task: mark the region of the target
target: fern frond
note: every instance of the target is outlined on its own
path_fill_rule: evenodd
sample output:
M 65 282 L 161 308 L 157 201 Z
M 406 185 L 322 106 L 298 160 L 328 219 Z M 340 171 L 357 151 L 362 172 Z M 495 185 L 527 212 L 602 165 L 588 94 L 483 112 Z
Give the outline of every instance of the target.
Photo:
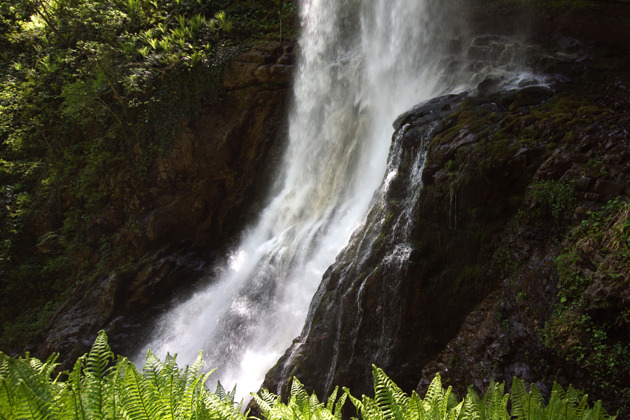
M 384 420 L 385 416 L 381 408 L 376 401 L 364 395 L 362 399 L 362 405 L 361 416 L 365 419 Z
M 214 394 L 216 395 L 223 400 L 224 399 L 226 398 L 228 394 L 226 392 L 224 388 L 221 384 L 220 381 L 217 381 L 217 385 Z
M 517 420 L 528 419 L 529 417 L 529 402 L 530 396 L 526 389 L 524 381 L 514 377 L 512 382 L 512 386 L 511 391 L 512 391 L 511 398 L 512 408 L 511 413 L 514 418 L 515 416 Z
M 42 398 L 25 382 L 20 382 L 18 386 L 17 393 L 21 397 L 18 402 L 19 404 L 14 412 L 15 418 L 22 419 L 31 419 L 44 420 L 53 419 L 50 408 L 50 403 Z
M 352 395 L 350 391 L 347 387 L 343 387 L 344 395 L 348 396 L 347 397 L 355 407 L 357 414 L 358 415 L 362 410 L 363 409 L 362 402 Z
M 567 399 L 571 404 L 575 405 L 579 405 L 583 395 L 584 394 L 577 390 L 571 385 L 569 385 L 569 387 L 566 392 L 565 395 Z M 556 387 L 562 389 L 562 388 L 563 387 L 556 383 L 554 383 L 554 387 Z
M 582 419 L 586 410 L 588 407 L 587 401 L 588 399 L 588 395 L 584 394 L 576 389 L 570 384 L 565 394 L 565 398 L 568 404 L 568 407 L 571 407 L 575 418 Z M 558 384 L 554 383 L 554 388 L 562 389 L 562 387 Z
M 588 408 L 587 399 L 588 401 L 588 395 L 584 394 L 582 398 L 577 407 L 575 411 L 575 414 L 577 418 L 583 418 L 585 413 Z
M 294 418 L 306 420 L 319 418 L 323 416 L 327 418 L 332 417 L 332 413 L 326 411 L 324 404 L 319 402 L 318 397 L 313 393 L 310 397 L 304 387 L 298 379 L 294 377 L 292 380 L 290 397 L 287 406 L 289 410 L 293 413 Z
M 83 371 L 84 375 L 80 379 L 84 390 L 83 395 L 85 398 L 85 411 L 89 419 L 102 419 L 106 414 L 106 407 L 109 407 L 108 400 L 113 397 L 113 393 L 109 392 L 110 385 L 105 381 L 105 377 L 109 374 L 113 366 L 109 366 L 114 357 L 113 353 L 108 344 L 108 340 L 105 332 L 101 330 L 98 334 L 91 349 L 85 359 L 85 367 Z
M 309 397 L 304 388 L 304 387 L 295 376 L 292 380 L 289 400 L 287 406 L 296 414 L 298 418 L 310 419 L 311 412 L 310 405 L 310 401 Z
M 205 411 L 212 419 L 219 420 L 245 420 L 246 417 L 232 403 L 217 395 L 206 390 L 204 390 L 201 394 L 198 400 L 203 402 L 203 407 L 198 407 L 197 412 L 201 412 Z
M 184 413 L 188 410 L 193 410 L 195 399 L 198 395 L 198 391 L 205 383 L 210 375 L 214 370 L 202 376 L 198 374 L 198 367 L 193 367 L 189 369 L 186 367 L 184 375 L 185 380 L 179 383 L 180 390 L 184 392 L 181 395 L 178 409 L 178 413 Z
M 592 409 L 587 412 L 585 412 L 585 420 L 599 420 L 604 418 L 603 413 L 602 405 L 601 404 L 601 400 L 598 400 L 594 405 Z
M 85 374 L 102 380 L 107 374 L 109 370 L 107 368 L 114 356 L 108 344 L 108 340 L 104 330 L 100 330 L 87 356 L 86 363 Z
M 184 381 L 180 380 L 175 358 L 167 355 L 164 363 L 152 352 L 148 349 L 142 372 L 143 380 L 149 383 L 151 388 L 155 391 L 156 401 L 159 405 L 159 412 L 161 412 L 164 420 L 171 419 L 176 419 L 180 410 L 180 405 L 188 403 L 186 412 L 190 412 L 190 406 L 191 402 L 182 398 L 184 393 L 185 386 Z
M 199 377 L 199 372 L 203 365 L 203 352 L 199 352 L 195 361 L 192 365 L 186 367 L 184 376 L 188 386 Z
M 334 405 L 337 398 L 338 390 L 339 392 L 339 387 L 337 386 L 330 395 L 326 404 L 326 409 L 332 412 L 333 412 L 334 408 Z
M 235 404 L 236 392 L 236 384 L 231 391 L 227 393 L 225 397 L 225 401 L 229 402 L 231 404 Z M 241 406 L 243 401 L 242 401 L 240 402 L 239 403 L 239 407 Z M 213 369 L 212 373 L 214 371 Z
M 6 378 L 0 378 L 0 415 L 2 419 L 7 419 L 11 416 L 12 408 L 11 408 L 14 404 L 15 395 L 14 394 L 14 387 L 8 385 Z
M 408 397 L 381 369 L 373 365 L 372 367 L 374 384 L 375 398 L 377 405 L 380 408 L 385 419 L 399 420 L 403 420 L 405 412 L 407 408 Z
M 443 394 L 441 399 L 436 405 L 436 412 L 437 418 L 442 419 L 446 418 L 449 407 L 449 404 L 453 401 L 451 400 L 452 394 L 452 388 L 450 385 Z
M 83 399 L 83 385 L 82 376 L 86 355 L 83 355 L 77 359 L 72 370 L 69 375 L 67 382 L 67 394 L 65 400 L 66 412 L 71 412 L 76 419 L 86 419 L 88 414 Z
M 143 379 L 144 378 L 133 364 L 130 363 L 125 366 L 124 379 L 124 397 L 121 403 L 132 418 L 137 419 L 152 419 L 157 418 L 159 408 L 157 394 L 151 383 Z
M 10 371 L 9 365 L 9 361 L 11 358 L 4 353 L 0 351 L 0 379 L 4 379 L 5 378 L 9 375 Z
M 509 398 L 509 394 L 504 394 L 504 383 L 498 384 L 492 380 L 483 399 L 483 403 L 485 408 L 485 416 L 491 418 L 499 420 L 500 419 L 506 419 L 510 418 L 507 409 L 507 405 Z
M 106 402 L 106 406 L 104 412 L 108 419 L 125 419 L 129 418 L 120 402 L 124 393 L 124 374 L 127 365 L 132 363 L 127 358 L 119 356 L 115 365 L 106 378 L 106 380 L 109 386 L 108 391 L 110 393 L 110 397 Z
M 260 391 L 260 395 L 255 393 L 251 393 L 252 397 L 266 418 L 268 415 L 272 411 L 272 407 L 275 403 L 278 397 L 271 393 L 267 389 L 263 389 Z
M 32 363 L 33 360 L 27 355 L 26 359 L 10 360 L 10 367 L 15 379 L 16 384 L 22 383 L 38 398 L 45 401 L 50 399 L 50 388 L 47 386 L 49 378 L 44 377 L 39 369 L 41 365 L 37 363 Z
M 148 350 L 145 359 L 145 363 L 142 369 L 143 376 L 157 388 L 161 386 L 160 380 L 165 378 L 159 374 L 164 369 L 164 365 L 155 354 Z M 164 376 L 169 376 L 168 372 L 164 371 Z
M 566 393 L 562 387 L 558 384 L 554 383 L 549 401 L 546 407 L 543 411 L 543 416 L 548 419 L 553 420 L 564 418 L 575 418 L 575 406 L 569 402 L 566 397 Z
M 424 398 L 424 402 L 431 404 L 432 401 L 440 399 L 443 391 L 440 374 L 436 374 L 436 375 L 430 384 L 428 388 Z
M 307 400 L 307 404 L 302 410 L 303 415 L 308 418 L 319 418 L 318 414 L 322 415 L 321 414 L 325 412 L 325 408 L 324 404 L 319 402 L 317 395 L 314 392 Z
M 339 398 L 335 404 L 334 409 L 332 413 L 335 419 L 340 420 L 341 420 L 343 407 L 348 397 L 348 393 L 344 392 Z M 335 392 L 337 389 L 336 387 Z
M 10 358 L 0 351 L 0 414 L 3 419 L 13 418 L 12 414 L 15 398 L 16 398 L 15 393 L 16 384 L 11 381 L 9 362 Z
M 478 395 L 472 386 L 468 386 L 467 394 L 463 402 L 463 418 L 470 420 L 481 419 L 481 411 L 480 409 L 481 401 Z
M 51 418 L 54 411 L 54 402 L 62 388 L 50 382 L 50 366 L 42 363 L 38 359 L 32 358 L 27 354 L 24 359 L 5 358 L 5 376 L 3 380 L 4 394 L 11 399 L 11 411 L 16 418 L 39 418 L 44 419 Z
M 456 420 L 460 418 L 460 415 L 462 411 L 464 403 L 464 401 L 461 401 L 456 405 L 450 408 L 449 409 L 447 413 L 446 419 L 449 420 Z
M 422 400 L 416 392 L 413 390 L 411 396 L 408 402 L 408 407 L 407 411 L 405 415 L 409 420 L 425 420 L 427 417 L 427 413 L 424 405 Z

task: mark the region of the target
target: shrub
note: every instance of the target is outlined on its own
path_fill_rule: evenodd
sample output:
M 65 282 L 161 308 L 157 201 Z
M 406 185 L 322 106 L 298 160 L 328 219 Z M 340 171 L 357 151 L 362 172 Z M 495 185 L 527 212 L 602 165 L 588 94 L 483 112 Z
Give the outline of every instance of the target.
M 573 184 L 550 180 L 543 180 L 533 184 L 531 192 L 533 198 L 545 208 L 551 215 L 556 223 L 575 207 L 575 201 Z

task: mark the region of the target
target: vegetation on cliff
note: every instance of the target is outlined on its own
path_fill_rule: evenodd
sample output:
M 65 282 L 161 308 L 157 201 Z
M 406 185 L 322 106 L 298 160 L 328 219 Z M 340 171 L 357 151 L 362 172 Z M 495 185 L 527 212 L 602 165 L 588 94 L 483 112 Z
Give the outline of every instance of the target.
M 423 371 L 424 378 L 440 372 L 446 382 L 460 390 L 471 382 L 480 387 L 488 377 L 503 378 L 518 375 L 549 390 L 554 380 L 588 388 L 592 396 L 603 399 L 606 407 L 626 418 L 629 398 L 627 315 L 630 300 L 624 286 L 628 284 L 628 243 L 629 237 L 627 213 L 630 179 L 627 162 L 630 151 L 627 135 L 629 120 L 627 76 L 615 71 L 621 58 L 611 53 L 608 60 L 599 58 L 573 72 L 563 70 L 575 79 L 542 104 L 527 107 L 511 106 L 503 112 L 485 112 L 478 106 L 470 106 L 446 119 L 446 130 L 439 134 L 427 168 L 435 166 L 434 184 L 445 197 L 451 191 L 464 191 L 459 206 L 460 231 L 479 219 L 479 214 L 490 214 L 495 224 L 499 216 L 508 216 L 507 222 L 495 231 L 498 236 L 487 243 L 489 254 L 474 271 L 481 277 L 472 283 L 476 291 L 486 281 L 494 279 L 494 288 L 467 317 L 457 335 Z M 496 194 L 505 181 L 511 184 L 498 204 L 481 212 L 468 198 L 477 186 L 472 181 L 480 170 L 493 182 L 491 191 Z M 447 160 L 440 151 L 457 142 L 456 135 L 463 129 L 478 141 L 471 145 L 463 145 Z M 494 229 L 484 228 L 480 233 L 487 235 Z
M 0 341 L 5 350 L 19 351 L 43 329 L 57 306 L 76 285 L 100 273 L 107 273 L 140 257 L 147 250 L 139 232 L 139 217 L 145 204 L 146 176 L 161 154 L 167 152 L 183 121 L 200 111 L 202 104 L 214 100 L 220 91 L 223 68 L 235 54 L 264 39 L 278 39 L 294 29 L 296 5 L 289 1 L 119 0 L 97 1 L 52 0 L 48 1 L 16 1 L 0 3 L 0 231 Z
M 177 368 L 176 358 L 168 355 L 163 363 L 149 350 L 142 373 L 124 357 L 115 358 L 108 345 L 105 333 L 101 330 L 90 351 L 77 360 L 72 370 L 53 377 L 56 367 L 54 354 L 45 362 L 30 357 L 12 358 L 0 352 L 0 415 L 4 419 L 24 418 L 33 419 L 111 419 L 122 418 L 147 419 L 256 419 L 247 413 L 243 414 L 240 406 L 234 399 L 234 391 L 226 392 L 219 382 L 214 393 L 205 384 L 212 372 L 201 373 L 202 362 L 201 353 L 192 367 Z M 290 397 L 285 404 L 275 395 L 264 389 L 258 394 L 251 394 L 264 419 L 342 419 L 344 405 L 349 399 L 362 419 L 431 420 L 445 419 L 462 420 L 485 418 L 496 419 L 585 419 L 594 420 L 610 418 L 597 401 L 591 409 L 587 402 L 588 396 L 570 387 L 566 391 L 556 383 L 548 404 L 533 384 L 528 392 L 524 382 L 515 378 L 512 384 L 512 394 L 505 394 L 503 385 L 492 382 L 482 398 L 470 387 L 464 400 L 459 400 L 452 392 L 452 388 L 443 389 L 439 374 L 434 378 L 423 400 L 415 391 L 409 397 L 380 369 L 374 366 L 372 370 L 374 382 L 374 398 L 363 395 L 361 399 L 354 397 L 346 387 L 341 394 L 337 387 L 324 404 L 315 394 L 309 395 L 298 379 L 293 378 Z
M 595 386 L 618 400 L 630 401 L 630 390 L 627 386 L 630 373 L 630 348 L 627 342 L 627 333 L 630 327 L 630 309 L 628 305 L 630 294 L 627 287 L 628 275 L 630 271 L 630 202 L 618 197 L 597 210 L 589 211 L 587 217 L 570 231 L 563 250 L 555 259 L 555 268 L 558 275 L 558 292 L 551 318 L 543 330 L 545 345 L 570 366 L 578 370 L 588 372 Z

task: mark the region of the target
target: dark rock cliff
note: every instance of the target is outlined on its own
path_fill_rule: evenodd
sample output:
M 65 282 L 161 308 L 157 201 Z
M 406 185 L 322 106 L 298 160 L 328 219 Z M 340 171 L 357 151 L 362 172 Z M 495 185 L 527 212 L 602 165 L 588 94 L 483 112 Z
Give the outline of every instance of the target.
M 147 331 L 147 321 L 162 310 L 172 297 L 207 274 L 216 258 L 259 209 L 284 146 L 288 105 L 290 100 L 294 56 L 291 43 L 260 45 L 233 59 L 224 76 L 224 90 L 217 100 L 207 104 L 197 117 L 184 125 L 169 152 L 158 158 L 145 183 L 148 187 L 139 199 L 138 207 L 144 209 L 141 216 L 135 219 L 136 235 L 127 239 L 130 245 L 144 250 L 148 257 L 120 269 L 108 276 L 81 284 L 57 311 L 51 322 L 45 339 L 36 352 L 43 354 L 58 352 L 71 363 L 89 347 L 98 330 L 107 329 L 114 350 L 124 352 L 132 351 Z
M 313 301 L 305 330 L 265 379 L 264 387 L 286 396 L 288 379 L 295 376 L 324 399 L 336 385 L 348 386 L 355 395 L 371 393 L 370 364 L 379 365 L 402 389 L 424 391 L 437 372 L 462 395 L 469 383 L 484 391 L 491 379 L 509 382 L 516 375 L 548 391 L 554 379 L 567 386 L 570 382 L 587 390 L 594 399 L 603 398 L 611 411 L 627 406 L 630 382 L 624 360 L 629 347 L 626 317 L 630 304 L 622 285 L 628 282 L 627 244 L 610 251 L 583 250 L 589 232 L 598 232 L 593 216 L 628 224 L 626 204 L 607 204 L 611 200 L 630 197 L 630 80 L 623 69 L 628 65 L 628 49 L 619 49 L 618 38 L 629 31 L 627 25 L 618 22 L 608 41 L 581 15 L 575 18 L 584 25 L 563 32 L 563 23 L 534 21 L 542 36 L 537 42 L 549 52 L 532 57 L 531 67 L 552 77 L 552 84 L 526 84 L 513 89 L 500 88 L 501 80 L 487 79 L 471 95 L 445 96 L 428 102 L 401 116 L 396 122 L 389 164 L 395 167 L 366 223 L 328 270 Z M 418 168 L 423 169 L 420 194 L 410 188 Z M 606 21 L 619 11 L 616 5 L 599 17 Z M 483 31 L 492 26 L 487 16 L 476 22 Z M 567 264 L 561 262 L 574 252 L 580 255 Z M 579 289 L 571 281 L 582 281 Z M 426 164 L 421 156 L 426 150 Z

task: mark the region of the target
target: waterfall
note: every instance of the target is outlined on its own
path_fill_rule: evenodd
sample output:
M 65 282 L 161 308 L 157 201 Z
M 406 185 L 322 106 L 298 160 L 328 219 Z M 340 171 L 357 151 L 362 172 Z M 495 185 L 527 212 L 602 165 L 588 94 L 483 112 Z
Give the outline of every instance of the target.
M 215 270 L 221 274 L 205 288 L 171 310 L 159 321 L 152 341 L 145 346 L 162 358 L 168 352 L 177 353 L 180 365 L 192 362 L 201 349 L 208 368 L 219 368 L 213 378 L 228 387 L 238 384 L 239 395 L 257 390 L 266 373 L 301 330 L 313 295 L 325 271 L 348 241 L 352 233 L 364 220 L 372 198 L 384 177 L 395 117 L 423 99 L 427 99 L 441 90 L 440 61 L 443 57 L 444 27 L 434 14 L 430 0 L 303 0 L 300 5 L 302 28 L 299 63 L 294 85 L 294 105 L 289 117 L 289 142 L 278 178 L 267 206 L 230 256 L 228 265 Z M 145 349 L 136 359 L 144 360 Z

